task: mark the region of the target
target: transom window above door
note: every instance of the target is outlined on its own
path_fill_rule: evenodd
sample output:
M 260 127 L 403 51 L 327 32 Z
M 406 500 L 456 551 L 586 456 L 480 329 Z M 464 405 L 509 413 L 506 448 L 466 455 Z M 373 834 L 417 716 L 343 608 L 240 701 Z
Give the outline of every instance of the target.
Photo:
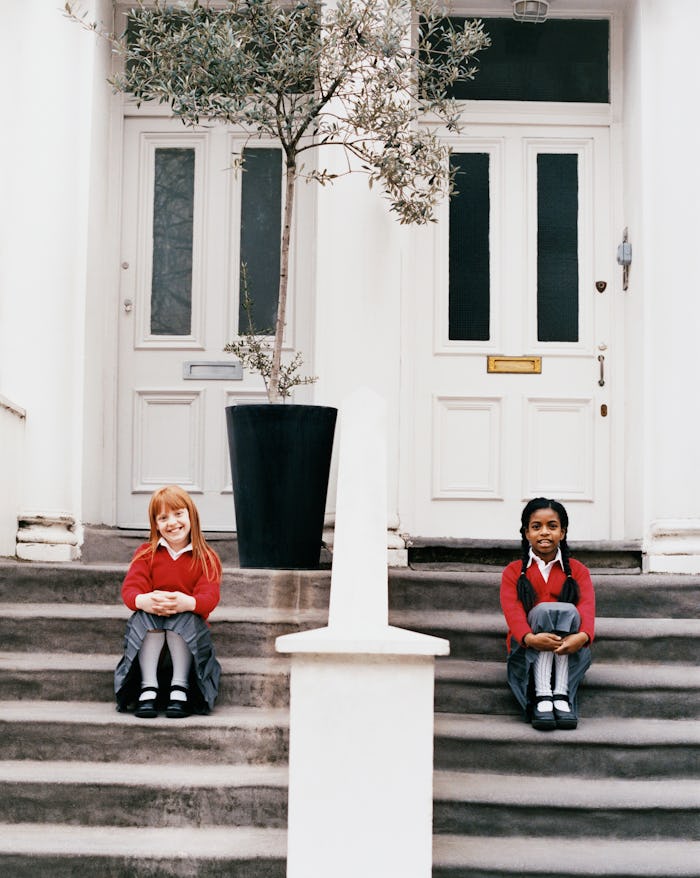
M 478 71 L 474 79 L 455 83 L 452 96 L 459 100 L 522 101 L 607 104 L 610 99 L 610 23 L 608 19 L 551 19 L 539 24 L 527 24 L 504 18 L 483 18 L 484 28 L 491 38 L 491 46 L 480 54 Z M 460 25 L 466 18 L 454 17 L 447 20 Z

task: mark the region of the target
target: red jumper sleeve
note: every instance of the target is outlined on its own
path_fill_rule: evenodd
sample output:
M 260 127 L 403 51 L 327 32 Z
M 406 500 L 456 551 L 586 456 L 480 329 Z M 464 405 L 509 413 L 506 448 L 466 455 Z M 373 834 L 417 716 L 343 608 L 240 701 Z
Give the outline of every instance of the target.
M 129 567 L 122 585 L 122 598 L 126 606 L 133 611 L 137 610 L 135 602 L 136 598 L 139 594 L 148 593 L 154 590 L 151 572 L 151 556 L 137 557 L 144 547 L 141 547 L 136 553 Z
M 212 611 L 218 604 L 220 599 L 220 582 L 222 573 L 220 565 L 217 563 L 211 571 L 209 577 L 204 570 L 203 570 L 193 589 L 192 594 L 196 601 L 194 613 L 206 619 Z
M 520 643 L 525 636 L 532 630 L 528 622 L 524 608 L 517 595 L 517 583 L 522 567 L 521 562 L 517 561 L 507 566 L 503 571 L 500 592 L 500 601 L 502 610 L 511 635 Z
M 592 642 L 595 635 L 595 594 L 589 571 L 587 567 L 571 558 L 572 574 L 576 580 L 579 586 L 579 600 L 577 606 L 581 620 L 580 631 L 587 634 Z

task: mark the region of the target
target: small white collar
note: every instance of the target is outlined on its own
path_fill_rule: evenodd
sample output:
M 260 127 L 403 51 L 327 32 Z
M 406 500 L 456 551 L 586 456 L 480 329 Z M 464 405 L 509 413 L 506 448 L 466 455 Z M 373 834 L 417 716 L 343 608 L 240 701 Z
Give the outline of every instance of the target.
M 532 547 L 529 548 L 529 562 L 527 566 L 529 567 L 533 562 L 536 563 L 546 583 L 547 582 L 551 569 L 558 561 L 563 569 L 563 564 L 561 548 L 559 547 L 553 560 L 549 562 L 546 562 L 534 553 Z
M 167 550 L 170 556 L 173 560 L 177 560 L 181 555 L 188 551 L 192 551 L 192 544 L 190 543 L 182 549 L 177 551 L 173 550 L 165 538 L 161 537 L 158 542 L 158 545 L 164 546 Z

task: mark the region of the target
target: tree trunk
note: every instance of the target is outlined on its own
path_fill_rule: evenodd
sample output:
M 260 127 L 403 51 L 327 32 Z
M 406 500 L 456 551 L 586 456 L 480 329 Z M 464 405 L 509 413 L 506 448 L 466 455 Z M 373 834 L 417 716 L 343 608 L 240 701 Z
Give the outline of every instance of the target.
M 277 315 L 272 356 L 272 362 L 268 393 L 269 402 L 277 404 L 284 401 L 279 392 L 280 369 L 286 316 L 291 228 L 294 202 L 296 169 L 294 164 L 286 160 L 285 167 L 285 197 L 280 255 L 280 271 Z

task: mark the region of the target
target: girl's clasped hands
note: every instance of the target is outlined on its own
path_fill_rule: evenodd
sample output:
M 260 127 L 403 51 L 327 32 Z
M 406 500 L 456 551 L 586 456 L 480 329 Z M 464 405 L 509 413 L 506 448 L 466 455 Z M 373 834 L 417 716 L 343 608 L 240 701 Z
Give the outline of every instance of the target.
M 138 596 L 135 602 L 138 608 L 148 613 L 160 616 L 171 616 L 178 613 L 194 611 L 196 604 L 195 598 L 182 592 L 155 590 L 149 593 Z

